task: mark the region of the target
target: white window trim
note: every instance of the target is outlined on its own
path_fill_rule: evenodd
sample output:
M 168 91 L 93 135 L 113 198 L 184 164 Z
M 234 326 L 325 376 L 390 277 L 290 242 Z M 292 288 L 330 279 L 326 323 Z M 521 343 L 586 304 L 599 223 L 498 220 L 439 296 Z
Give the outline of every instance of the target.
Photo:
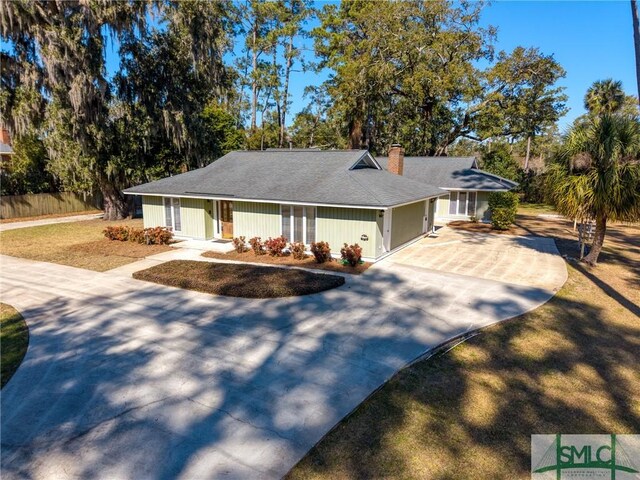
M 163 196 L 163 210 L 164 222 L 166 225 L 166 213 L 165 211 L 166 207 L 165 203 L 165 199 L 171 199 L 170 203 L 171 221 L 172 225 L 170 227 L 174 233 L 181 233 L 183 229 L 177 230 L 175 227 L 175 216 L 173 204 L 173 199 L 177 199 L 179 203 L 180 215 L 180 223 L 182 228 L 182 225 L 181 198 L 179 197 L 167 196 Z
M 447 212 L 446 217 L 469 217 L 469 193 L 475 193 L 474 206 L 474 210 L 477 216 L 478 190 L 457 190 L 457 191 L 449 193 L 448 198 Z M 457 213 L 459 210 L 460 197 L 460 193 L 466 193 L 465 209 L 465 213 Z M 450 213 L 451 207 L 451 193 L 456 193 L 455 214 Z M 439 209 L 439 205 L 436 205 L 436 211 L 440 210 Z
M 289 218 L 290 236 L 295 238 L 294 211 L 294 206 L 303 207 L 303 223 L 302 228 L 303 232 L 303 245 L 310 245 L 307 240 L 307 208 L 312 208 L 316 209 L 314 221 L 314 231 L 316 234 L 316 242 L 317 240 L 317 207 L 314 205 L 306 205 L 290 204 L 279 204 L 280 214 L 280 235 L 283 236 L 284 234 L 282 227 L 283 220 L 282 209 L 283 205 L 287 205 L 289 208 Z M 292 244 L 293 240 L 291 237 L 286 239 Z

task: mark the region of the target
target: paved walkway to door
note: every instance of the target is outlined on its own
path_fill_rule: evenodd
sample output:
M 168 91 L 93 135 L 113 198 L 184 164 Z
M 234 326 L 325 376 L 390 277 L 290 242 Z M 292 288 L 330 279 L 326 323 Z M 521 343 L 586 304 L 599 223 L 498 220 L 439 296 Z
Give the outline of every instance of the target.
M 305 297 L 257 300 L 212 296 L 143 282 L 112 274 L 1 256 L 1 300 L 20 309 L 30 327 L 30 345 L 23 363 L 1 394 L 2 478 L 64 479 L 79 478 L 130 479 L 216 478 L 239 479 L 280 478 L 334 425 L 404 365 L 430 349 L 458 335 L 522 313 L 548 300 L 563 282 L 536 287 L 433 270 L 395 261 L 393 256 L 335 290 Z M 536 240 L 519 255 L 532 255 L 527 268 L 537 270 L 536 258 L 547 239 Z M 566 267 L 556 252 L 549 251 L 549 264 L 560 270 Z

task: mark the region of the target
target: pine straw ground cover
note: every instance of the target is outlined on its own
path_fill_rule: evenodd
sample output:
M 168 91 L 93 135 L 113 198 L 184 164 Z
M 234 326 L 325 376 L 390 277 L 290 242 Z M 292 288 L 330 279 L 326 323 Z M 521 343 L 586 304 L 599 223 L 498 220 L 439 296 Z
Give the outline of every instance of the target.
M 537 433 L 639 433 L 640 426 L 640 226 L 611 225 L 600 262 L 595 269 L 572 261 L 568 263 L 569 279 L 556 297 L 532 312 L 483 330 L 476 336 L 449 351 L 415 364 L 401 371 L 323 439 L 288 475 L 288 479 L 418 478 L 423 479 L 530 479 L 530 435 Z M 576 256 L 578 249 L 571 221 L 542 219 L 534 215 L 519 215 L 518 226 L 533 234 L 554 236 L 562 254 Z
M 354 267 L 347 265 L 343 265 L 341 261 L 333 259 L 333 261 L 327 262 L 320 264 L 316 262 L 313 256 L 309 256 L 303 260 L 296 260 L 291 255 L 287 255 L 279 257 L 266 254 L 262 255 L 256 255 L 251 251 L 240 253 L 233 251 L 226 253 L 222 253 L 207 251 L 202 254 L 202 256 L 210 258 L 256 263 L 276 265 L 296 266 L 305 268 L 354 274 L 360 274 L 367 270 L 373 263 L 368 262 L 364 262 Z
M 174 260 L 134 273 L 133 277 L 137 279 L 211 294 L 249 298 L 270 298 L 306 295 L 320 292 L 341 286 L 346 282 L 342 276 L 315 273 L 302 270 L 237 264 L 216 263 L 182 260 Z
M 97 271 L 106 271 L 138 260 L 145 257 L 170 250 L 171 247 L 164 245 L 143 245 L 130 242 L 111 241 L 105 238 L 102 232 L 106 226 L 117 225 L 125 225 L 142 228 L 142 219 L 107 221 L 98 219 L 77 222 L 54 224 L 11 230 L 0 233 L 0 253 L 17 257 L 60 264 Z
M 6 304 L 0 303 L 0 342 L 1 388 L 5 385 L 13 375 L 22 361 L 26 353 L 29 341 L 29 335 L 28 328 L 21 314 L 12 307 Z

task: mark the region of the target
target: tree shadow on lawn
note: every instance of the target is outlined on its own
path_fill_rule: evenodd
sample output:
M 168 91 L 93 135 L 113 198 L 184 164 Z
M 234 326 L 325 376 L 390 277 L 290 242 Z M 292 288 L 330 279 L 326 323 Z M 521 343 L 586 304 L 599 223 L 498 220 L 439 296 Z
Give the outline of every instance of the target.
M 545 313 L 530 314 L 490 328 L 447 354 L 434 357 L 403 370 L 322 440 L 289 475 L 289 479 L 306 478 L 528 478 L 530 474 L 530 435 L 535 434 L 564 433 L 637 433 L 640 429 L 640 415 L 634 403 L 638 397 L 639 380 L 634 370 L 640 360 L 639 328 L 617 324 L 614 328 L 602 319 L 601 308 L 586 302 L 577 302 L 564 297 L 555 297 L 544 307 Z

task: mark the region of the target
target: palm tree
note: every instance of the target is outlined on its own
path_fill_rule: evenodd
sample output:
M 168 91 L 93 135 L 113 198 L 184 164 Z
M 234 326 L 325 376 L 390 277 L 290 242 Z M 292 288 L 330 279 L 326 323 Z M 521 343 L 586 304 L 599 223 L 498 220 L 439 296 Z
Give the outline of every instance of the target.
M 574 125 L 565 136 L 561 152 L 556 161 L 549 169 L 548 190 L 550 198 L 560 213 L 572 218 L 595 219 L 596 227 L 591 249 L 583 261 L 591 265 L 596 264 L 605 239 L 607 221 L 637 221 L 640 217 L 640 123 L 637 119 L 619 115 L 606 114 L 600 117 L 591 117 L 584 123 Z
M 610 79 L 596 81 L 587 91 L 584 101 L 585 108 L 592 114 L 596 115 L 609 114 L 616 112 L 623 106 L 625 99 L 625 94 L 622 88 L 622 82 Z

